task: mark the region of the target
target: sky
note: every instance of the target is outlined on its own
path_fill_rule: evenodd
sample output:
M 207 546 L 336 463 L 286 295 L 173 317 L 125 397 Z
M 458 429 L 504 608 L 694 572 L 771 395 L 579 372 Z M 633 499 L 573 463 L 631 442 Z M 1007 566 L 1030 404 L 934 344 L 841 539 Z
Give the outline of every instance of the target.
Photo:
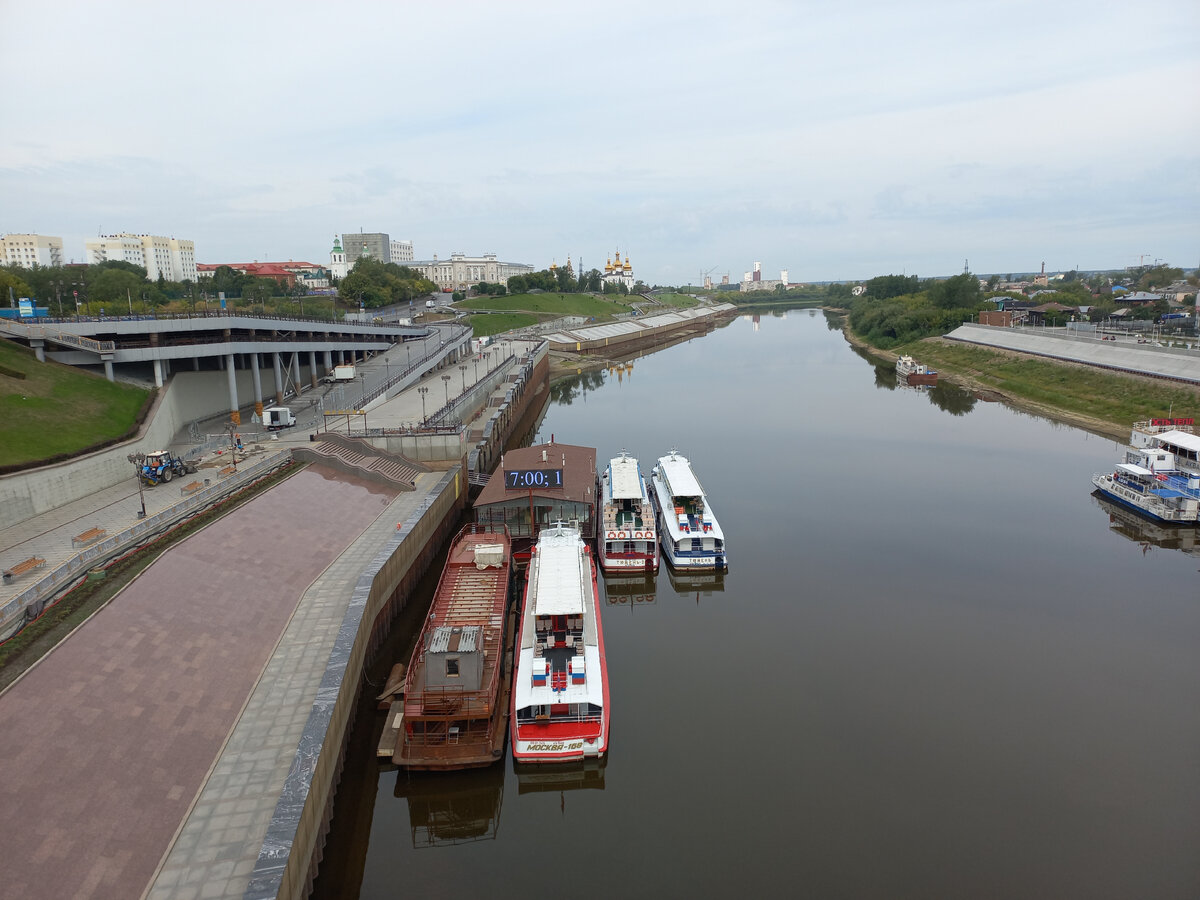
M 412 241 L 418 260 L 460 251 L 545 267 L 553 261 L 598 268 L 618 249 L 646 284 L 696 283 L 703 272 L 737 281 L 759 260 L 768 279 L 787 269 L 791 281 L 858 280 L 881 274 L 953 275 L 968 267 L 978 274 L 1115 268 L 1158 261 L 1188 268 L 1200 265 L 1200 4 L 1196 0 L 957 2 L 532 3 L 510 2 L 73 3 L 0 1 L 4 90 L 0 91 L 0 231 L 62 236 L 67 257 L 82 261 L 86 237 L 124 231 L 192 239 L 198 263 L 300 260 L 326 264 L 334 235 L 362 230 Z

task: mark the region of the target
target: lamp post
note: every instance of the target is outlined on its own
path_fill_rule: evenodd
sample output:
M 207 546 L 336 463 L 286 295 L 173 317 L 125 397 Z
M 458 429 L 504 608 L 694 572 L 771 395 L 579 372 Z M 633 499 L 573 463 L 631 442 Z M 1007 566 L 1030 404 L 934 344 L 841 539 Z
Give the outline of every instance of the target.
M 477 356 L 473 359 L 474 369 L 474 378 L 476 383 L 478 383 L 478 365 L 479 357 Z
M 142 465 L 145 459 L 145 453 L 127 453 L 127 460 L 135 466 L 135 476 L 137 481 L 138 487 L 140 506 L 139 519 L 144 519 L 146 516 L 146 512 L 141 474 Z
M 428 387 L 422 386 L 417 388 L 420 395 L 422 404 L 422 424 L 423 426 L 427 418 L 426 411 L 426 401 L 425 396 L 428 392 Z
M 235 475 L 237 470 L 237 462 L 235 436 L 236 425 L 231 422 L 226 424 L 225 428 L 229 435 L 231 451 L 231 455 L 233 460 L 232 464 L 233 464 Z
M 385 392 L 390 385 L 390 366 L 389 362 L 385 356 L 384 363 L 385 361 L 385 384 L 384 386 Z
M 460 370 L 462 381 L 463 394 L 467 393 L 466 392 L 465 379 L 465 372 L 467 368 L 465 365 L 460 364 L 458 367 Z
M 449 406 L 448 387 L 450 380 L 450 375 L 442 375 L 441 378 L 444 384 L 446 399 L 446 405 Z

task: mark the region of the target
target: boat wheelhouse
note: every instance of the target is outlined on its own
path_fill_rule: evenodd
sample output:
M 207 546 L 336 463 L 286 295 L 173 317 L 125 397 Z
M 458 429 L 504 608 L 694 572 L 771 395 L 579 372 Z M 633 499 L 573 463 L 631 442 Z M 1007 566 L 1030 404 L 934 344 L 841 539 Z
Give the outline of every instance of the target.
M 511 541 L 506 529 L 468 525 L 454 538 L 431 607 L 407 668 L 403 698 L 392 703 L 385 735 L 396 733 L 393 763 L 413 769 L 458 769 L 488 765 L 502 758 L 509 707 L 503 660 L 511 653 L 513 626 L 509 605 Z
M 597 546 L 600 565 L 606 573 L 633 570 L 658 571 L 659 555 L 655 516 L 638 460 L 622 451 L 620 456 L 611 459 L 600 480 L 602 506 L 602 521 L 597 533 Z
M 561 762 L 602 756 L 606 751 L 609 733 L 609 692 L 598 598 L 596 565 L 577 526 L 558 523 L 543 529 L 531 556 L 519 624 L 513 681 L 511 727 L 513 757 L 516 762 Z
M 672 450 L 670 454 L 660 458 L 651 475 L 652 496 L 656 507 L 661 544 L 666 560 L 674 567 L 692 569 L 727 569 L 727 559 L 723 533 L 687 458 Z

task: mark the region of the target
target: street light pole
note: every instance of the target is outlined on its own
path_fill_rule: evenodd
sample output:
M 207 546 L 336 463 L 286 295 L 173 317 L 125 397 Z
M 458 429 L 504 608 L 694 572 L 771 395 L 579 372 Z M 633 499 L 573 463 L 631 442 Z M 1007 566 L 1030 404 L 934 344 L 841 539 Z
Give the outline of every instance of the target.
M 444 384 L 446 399 L 446 405 L 449 406 L 448 387 L 450 380 L 450 375 L 442 375 L 441 377 Z
M 141 474 L 142 465 L 145 459 L 145 453 L 127 453 L 127 460 L 135 465 L 135 476 L 137 481 L 140 505 L 140 511 L 138 518 L 143 520 L 146 516 L 146 511 Z
M 460 370 L 462 381 L 463 394 L 465 395 L 466 391 L 465 380 L 465 374 L 467 367 L 460 364 L 458 367 Z
M 230 439 L 231 455 L 233 459 L 233 464 L 235 475 L 237 470 L 237 462 L 235 438 L 235 431 L 237 426 L 232 422 L 225 425 Z
M 426 408 L 426 400 L 425 396 L 428 391 L 428 387 L 422 386 L 418 388 L 422 404 L 422 426 L 427 419 Z

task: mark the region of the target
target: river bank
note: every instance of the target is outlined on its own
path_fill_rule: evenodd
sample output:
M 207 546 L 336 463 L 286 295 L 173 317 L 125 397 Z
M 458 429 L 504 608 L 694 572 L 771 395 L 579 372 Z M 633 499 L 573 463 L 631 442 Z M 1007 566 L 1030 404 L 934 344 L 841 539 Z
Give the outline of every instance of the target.
M 942 377 L 986 400 L 1005 402 L 1013 407 L 1119 441 L 1127 440 L 1132 422 L 1155 416 L 1195 414 L 1200 410 L 1200 390 L 1144 376 L 1106 371 L 1078 363 L 1049 359 L 1000 348 L 971 347 L 940 337 L 927 338 L 892 351 L 880 349 L 852 333 L 843 311 L 826 308 L 827 313 L 842 316 L 842 333 L 849 344 L 881 360 L 893 362 L 904 352 L 937 369 Z

